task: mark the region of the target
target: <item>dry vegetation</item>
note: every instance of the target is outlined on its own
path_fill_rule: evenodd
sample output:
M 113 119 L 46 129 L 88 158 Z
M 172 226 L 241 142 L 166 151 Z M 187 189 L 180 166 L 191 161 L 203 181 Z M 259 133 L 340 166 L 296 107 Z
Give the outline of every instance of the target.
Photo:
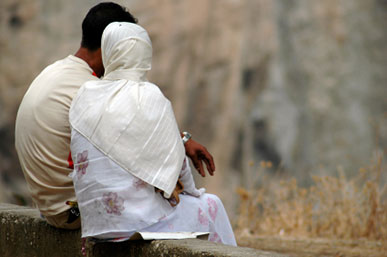
M 386 253 L 387 237 L 387 187 L 382 173 L 385 173 L 382 156 L 380 154 L 373 164 L 365 168 L 361 168 L 356 176 L 350 177 L 345 176 L 344 171 L 339 168 L 337 176 L 313 176 L 313 185 L 308 188 L 298 187 L 296 179 L 278 182 L 276 179 L 262 178 L 267 180 L 257 190 L 237 189 L 241 199 L 239 215 L 235 227 L 237 238 L 246 240 L 255 236 L 258 241 L 268 236 L 273 238 L 286 240 L 290 238 L 297 239 L 332 240 L 336 241 L 345 240 L 360 240 L 368 242 L 376 242 L 377 249 Z M 263 163 L 263 167 L 268 165 Z

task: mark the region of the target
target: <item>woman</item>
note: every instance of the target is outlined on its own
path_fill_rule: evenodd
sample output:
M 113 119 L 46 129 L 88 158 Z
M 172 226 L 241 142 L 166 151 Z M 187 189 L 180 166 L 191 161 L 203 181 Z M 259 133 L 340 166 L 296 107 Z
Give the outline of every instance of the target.
M 74 165 L 73 180 L 82 221 L 82 237 L 112 238 L 119 237 L 130 237 L 135 231 L 162 232 L 210 232 L 209 240 L 236 246 L 235 239 L 227 215 L 221 202 L 216 196 L 204 193 L 204 189 L 196 189 L 178 128 L 170 102 L 166 99 L 157 86 L 147 81 L 146 74 L 151 68 L 152 52 L 151 42 L 147 33 L 141 26 L 131 23 L 113 22 L 104 30 L 101 43 L 102 58 L 105 69 L 105 77 L 99 81 L 89 81 L 83 85 L 74 99 L 69 114 L 70 123 L 72 128 L 71 149 Z

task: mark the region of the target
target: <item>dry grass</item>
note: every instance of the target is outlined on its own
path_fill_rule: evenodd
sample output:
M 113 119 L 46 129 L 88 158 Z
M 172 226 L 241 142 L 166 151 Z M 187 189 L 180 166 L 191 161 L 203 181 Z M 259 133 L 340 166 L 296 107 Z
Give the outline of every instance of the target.
M 339 169 L 338 176 L 317 176 L 313 177 L 314 184 L 308 188 L 300 188 L 295 179 L 279 182 L 269 180 L 257 189 L 248 191 L 241 188 L 237 190 L 241 200 L 240 210 L 236 225 L 236 235 L 243 235 L 282 236 L 316 238 L 347 239 L 387 240 L 387 191 L 385 183 L 381 183 L 383 161 L 380 155 L 375 163 L 365 168 L 361 168 L 356 176 L 349 178 L 345 176 L 343 171 Z

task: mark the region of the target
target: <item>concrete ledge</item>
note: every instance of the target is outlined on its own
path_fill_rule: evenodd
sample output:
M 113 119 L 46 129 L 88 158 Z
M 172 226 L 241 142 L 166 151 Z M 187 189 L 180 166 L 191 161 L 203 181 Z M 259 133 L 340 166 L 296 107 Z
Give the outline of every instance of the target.
M 46 256 L 53 257 L 66 257 L 81 256 L 82 241 L 80 237 L 80 230 L 72 231 L 57 229 L 47 224 L 40 216 L 39 212 L 35 209 L 8 204 L 0 204 L 0 256 L 5 257 L 42 257 Z M 226 246 L 206 241 L 195 239 L 188 239 L 186 240 L 165 240 L 143 241 L 130 241 L 118 243 L 102 243 L 86 242 L 85 248 L 86 256 L 92 257 L 113 256 L 121 257 L 136 256 L 163 256 L 209 257 L 228 256 L 232 257 L 241 256 L 245 257 L 256 256 L 271 256 L 275 257 L 286 256 L 275 253 L 256 250 L 251 248 Z
M 47 224 L 40 216 L 39 210 L 8 204 L 0 204 L 0 256 L 9 257 L 13 257 L 34 256 L 38 257 L 45 256 L 80 256 L 82 243 L 80 237 L 80 231 L 70 231 L 57 229 Z

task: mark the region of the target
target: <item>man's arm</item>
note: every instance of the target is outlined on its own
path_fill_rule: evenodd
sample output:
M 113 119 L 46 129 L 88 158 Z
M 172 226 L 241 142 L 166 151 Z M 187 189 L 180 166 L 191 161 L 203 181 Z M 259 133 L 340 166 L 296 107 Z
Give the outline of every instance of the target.
M 205 163 L 209 174 L 213 176 L 215 170 L 215 166 L 212 155 L 210 154 L 204 146 L 190 138 L 184 145 L 185 146 L 186 154 L 192 161 L 194 166 L 202 177 L 205 177 L 205 173 L 203 165 L 202 161 L 203 162 Z

